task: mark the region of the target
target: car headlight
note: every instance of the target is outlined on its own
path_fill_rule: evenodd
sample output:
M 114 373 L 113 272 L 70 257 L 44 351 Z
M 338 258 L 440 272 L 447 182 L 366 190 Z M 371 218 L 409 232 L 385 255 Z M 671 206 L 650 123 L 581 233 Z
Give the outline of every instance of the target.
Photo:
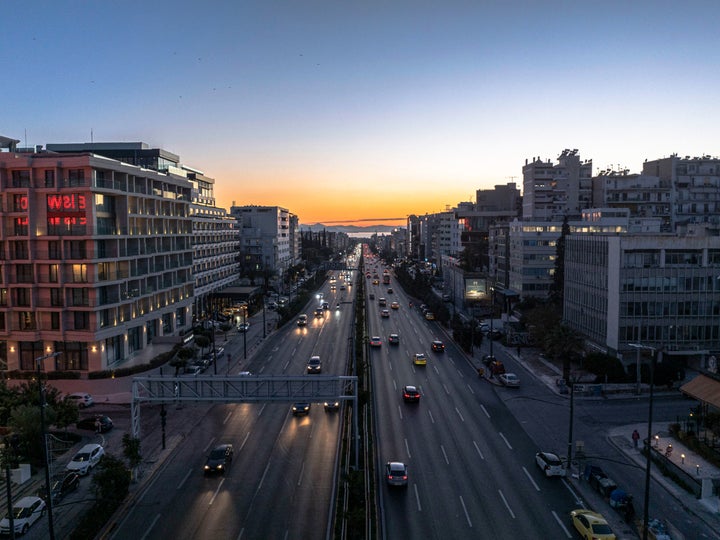
M 208 466 L 207 464 L 204 466 L 204 470 L 210 470 L 209 464 Z

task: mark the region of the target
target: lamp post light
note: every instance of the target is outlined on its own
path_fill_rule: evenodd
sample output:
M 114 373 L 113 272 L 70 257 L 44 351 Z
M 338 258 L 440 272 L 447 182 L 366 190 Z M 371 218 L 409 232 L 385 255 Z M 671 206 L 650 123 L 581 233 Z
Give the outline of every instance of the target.
M 654 394 L 654 374 L 657 361 L 656 353 L 656 349 L 652 349 L 652 354 L 650 368 L 650 384 L 648 414 L 648 433 L 647 438 L 648 444 L 647 449 L 645 479 L 644 504 L 643 527 L 643 540 L 648 540 L 649 509 L 650 483 L 651 477 L 652 449 L 650 445 L 652 434 L 653 400 Z M 655 444 L 657 449 L 659 441 L 659 436 L 655 434 Z M 661 354 L 660 350 L 657 354 Z
M 47 441 L 45 433 L 45 389 L 41 379 L 41 369 L 44 360 L 60 356 L 63 352 L 55 352 L 39 357 L 35 360 L 37 371 L 40 411 L 40 425 L 42 441 L 43 461 L 45 468 L 45 477 L 47 498 L 46 502 L 48 513 L 49 540 L 55 540 L 52 508 L 51 485 Z

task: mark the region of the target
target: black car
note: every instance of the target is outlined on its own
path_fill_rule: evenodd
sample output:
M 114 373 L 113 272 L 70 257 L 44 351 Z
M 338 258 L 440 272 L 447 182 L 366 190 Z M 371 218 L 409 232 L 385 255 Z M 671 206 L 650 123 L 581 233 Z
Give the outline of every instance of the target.
M 432 350 L 435 352 L 444 352 L 445 348 L 445 347 L 443 342 L 439 340 L 434 340 L 432 343 Z
M 80 480 L 80 476 L 74 472 L 68 472 L 68 473 L 56 476 L 51 479 L 51 493 L 53 502 L 57 502 L 71 492 L 78 488 Z M 37 495 L 47 501 L 44 486 Z
M 234 453 L 232 444 L 223 444 L 214 448 L 210 453 L 205 464 L 204 469 L 205 475 L 217 472 L 217 473 L 224 474 L 226 469 L 231 465 Z
M 94 431 L 102 433 L 105 433 L 109 431 L 113 428 L 113 422 L 107 415 L 100 415 L 98 416 L 94 416 L 81 419 L 76 424 L 76 428 L 81 429 Z
M 415 386 L 408 385 L 403 387 L 402 392 L 403 400 L 406 402 L 419 402 L 421 396 L 420 393 Z

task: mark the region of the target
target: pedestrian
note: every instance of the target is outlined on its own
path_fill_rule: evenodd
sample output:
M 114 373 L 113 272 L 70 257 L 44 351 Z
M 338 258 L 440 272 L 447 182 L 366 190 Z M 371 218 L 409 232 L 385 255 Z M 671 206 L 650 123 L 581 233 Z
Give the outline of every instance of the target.
M 101 421 L 99 416 L 96 416 L 95 423 L 95 432 L 97 433 L 101 433 Z
M 636 428 L 636 430 L 634 430 L 631 437 L 632 437 L 633 443 L 634 448 L 637 449 L 638 447 L 638 442 L 640 438 L 640 434 L 639 433 Z

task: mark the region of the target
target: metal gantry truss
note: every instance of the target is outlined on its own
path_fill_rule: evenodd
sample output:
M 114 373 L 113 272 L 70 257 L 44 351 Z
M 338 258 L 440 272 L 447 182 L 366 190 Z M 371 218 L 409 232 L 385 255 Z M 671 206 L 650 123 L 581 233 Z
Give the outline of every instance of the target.
M 132 437 L 140 438 L 140 404 L 145 403 L 155 403 L 174 404 L 207 402 L 214 403 L 292 402 L 351 401 L 356 405 L 358 396 L 357 376 L 312 375 L 300 376 L 213 375 L 192 377 L 133 377 L 131 413 Z

